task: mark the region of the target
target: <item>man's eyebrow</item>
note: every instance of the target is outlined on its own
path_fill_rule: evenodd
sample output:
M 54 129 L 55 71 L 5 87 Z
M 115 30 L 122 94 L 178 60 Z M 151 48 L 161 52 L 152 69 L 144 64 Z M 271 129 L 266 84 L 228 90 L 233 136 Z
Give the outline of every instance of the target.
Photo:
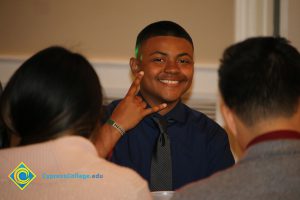
M 187 53 L 180 53 L 177 57 L 187 56 L 191 58 L 189 59 L 193 59 L 193 56 Z
M 159 51 L 155 51 L 151 53 L 150 56 L 156 54 L 160 54 L 166 56 L 169 54 Z
M 160 54 L 164 56 L 167 56 L 168 54 L 164 52 L 159 51 L 155 51 L 151 53 L 150 56 L 151 56 L 155 54 Z M 193 56 L 187 53 L 181 53 L 176 56 L 178 57 L 187 56 L 191 58 L 192 60 L 193 58 Z

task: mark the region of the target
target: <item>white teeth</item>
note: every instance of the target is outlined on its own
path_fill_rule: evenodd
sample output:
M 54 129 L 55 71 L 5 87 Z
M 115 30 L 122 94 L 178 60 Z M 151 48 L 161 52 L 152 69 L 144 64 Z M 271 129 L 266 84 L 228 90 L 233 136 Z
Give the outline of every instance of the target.
M 162 82 L 166 84 L 174 85 L 179 83 L 179 81 L 167 80 L 159 80 Z

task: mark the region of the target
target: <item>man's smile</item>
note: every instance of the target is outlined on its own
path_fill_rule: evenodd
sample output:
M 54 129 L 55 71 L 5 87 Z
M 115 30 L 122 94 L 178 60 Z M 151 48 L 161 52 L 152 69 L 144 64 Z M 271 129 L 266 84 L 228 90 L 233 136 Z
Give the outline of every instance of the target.
M 180 82 L 176 80 L 169 80 L 163 79 L 159 79 L 159 81 L 163 83 L 171 86 L 175 86 L 179 84 Z

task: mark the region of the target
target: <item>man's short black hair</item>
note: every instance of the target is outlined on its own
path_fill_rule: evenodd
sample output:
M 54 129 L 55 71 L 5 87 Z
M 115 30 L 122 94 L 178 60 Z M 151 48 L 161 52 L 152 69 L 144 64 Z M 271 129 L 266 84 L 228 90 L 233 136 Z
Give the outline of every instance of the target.
M 136 42 L 135 51 L 135 56 L 137 57 L 139 49 L 142 43 L 148 39 L 152 37 L 159 36 L 171 36 L 183 38 L 190 42 L 193 47 L 193 43 L 192 39 L 186 30 L 182 27 L 176 23 L 171 21 L 159 21 L 151 24 L 147 26 L 138 34 Z
M 254 37 L 233 45 L 226 49 L 221 60 L 221 64 L 219 70 L 219 88 L 224 101 L 227 106 L 235 111 L 242 121 L 248 125 L 252 125 L 261 120 L 276 117 L 288 117 L 293 115 L 296 111 L 300 98 L 300 55 L 296 48 L 290 45 L 286 39 L 277 37 Z

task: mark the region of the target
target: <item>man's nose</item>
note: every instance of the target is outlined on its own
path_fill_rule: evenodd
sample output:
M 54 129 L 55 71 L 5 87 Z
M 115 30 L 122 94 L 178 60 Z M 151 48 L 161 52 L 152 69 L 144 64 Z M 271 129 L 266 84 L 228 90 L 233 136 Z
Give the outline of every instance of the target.
M 168 62 L 167 60 L 164 70 L 166 73 L 177 73 L 181 70 L 180 69 L 177 62 L 175 61 L 169 60 Z

